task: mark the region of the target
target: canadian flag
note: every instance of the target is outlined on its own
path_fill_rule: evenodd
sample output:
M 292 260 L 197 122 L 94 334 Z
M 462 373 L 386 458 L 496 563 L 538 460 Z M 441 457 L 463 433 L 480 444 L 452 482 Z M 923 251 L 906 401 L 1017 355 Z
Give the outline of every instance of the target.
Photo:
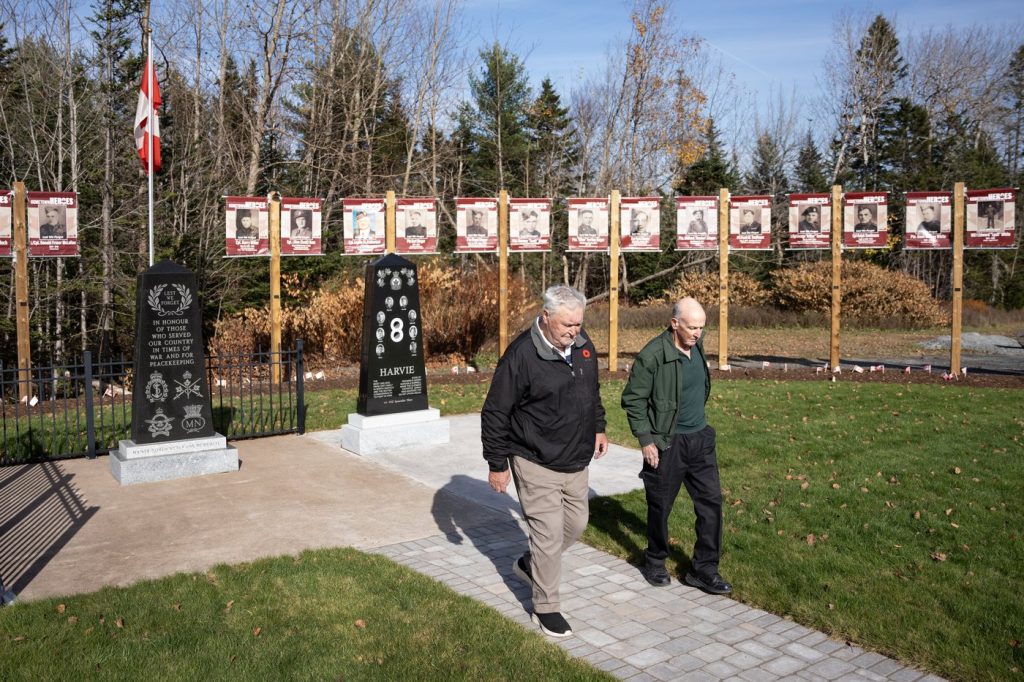
M 136 113 L 134 134 L 137 151 L 144 169 L 148 172 L 149 166 L 147 136 L 152 134 L 152 148 L 153 154 L 152 165 L 154 172 L 160 170 L 161 165 L 159 120 L 157 110 L 162 104 L 160 93 L 151 56 L 147 60 L 145 72 L 143 76 Z

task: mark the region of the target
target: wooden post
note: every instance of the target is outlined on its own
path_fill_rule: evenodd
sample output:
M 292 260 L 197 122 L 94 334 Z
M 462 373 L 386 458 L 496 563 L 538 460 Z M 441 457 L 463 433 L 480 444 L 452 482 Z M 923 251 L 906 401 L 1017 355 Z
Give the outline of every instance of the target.
M 394 191 L 389 191 L 386 193 L 385 228 L 386 252 L 392 255 L 396 250 L 396 204 Z
M 840 365 L 840 314 L 842 293 L 841 286 L 842 220 L 843 216 L 842 201 L 842 185 L 834 185 L 832 188 L 831 207 L 832 216 L 831 235 L 832 274 L 831 323 L 829 366 L 831 371 Z
M 718 365 L 720 369 L 728 365 L 728 305 L 729 299 L 728 292 L 729 270 L 728 258 L 729 250 L 729 236 L 730 216 L 729 209 L 730 195 L 728 189 L 721 188 L 719 195 L 719 213 L 718 220 L 719 242 L 719 268 L 720 272 Z
M 608 343 L 609 371 L 617 372 L 618 338 L 618 301 L 619 279 L 620 241 L 620 194 L 619 190 L 613 190 L 610 199 L 609 241 L 610 263 L 609 302 L 609 332 Z
M 26 197 L 26 190 L 23 182 L 14 182 L 13 218 L 16 297 L 16 317 L 19 393 L 19 398 L 27 401 L 31 395 L 31 358 L 28 291 Z
M 508 241 L 509 235 L 508 194 L 506 190 L 502 189 L 499 194 L 498 216 L 499 258 L 499 357 L 503 355 L 508 345 Z
M 281 307 L 281 250 L 280 246 L 281 224 L 281 198 L 279 192 L 271 192 L 268 197 L 269 211 L 270 271 L 270 321 L 271 379 L 273 385 L 281 382 L 281 324 L 282 320 Z
M 963 301 L 963 261 L 965 210 L 965 185 L 962 181 L 954 185 L 953 208 L 953 260 L 952 283 L 951 338 L 950 374 L 959 375 L 962 369 L 961 360 L 961 344 Z

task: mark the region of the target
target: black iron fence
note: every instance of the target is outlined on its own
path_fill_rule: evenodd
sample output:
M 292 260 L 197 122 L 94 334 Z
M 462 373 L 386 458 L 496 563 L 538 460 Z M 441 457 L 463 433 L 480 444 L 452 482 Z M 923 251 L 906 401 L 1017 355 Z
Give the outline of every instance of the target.
M 91 352 L 86 351 L 80 362 L 48 367 L 32 367 L 26 375 L 17 369 L 0 365 L 0 465 L 79 457 L 92 457 L 117 449 L 120 440 L 130 438 L 131 398 L 134 382 L 132 361 L 122 358 L 114 360 L 94 360 Z M 305 427 L 302 343 L 300 339 L 294 349 L 276 352 L 206 356 L 206 364 L 215 431 L 233 440 L 289 433 L 304 433 Z

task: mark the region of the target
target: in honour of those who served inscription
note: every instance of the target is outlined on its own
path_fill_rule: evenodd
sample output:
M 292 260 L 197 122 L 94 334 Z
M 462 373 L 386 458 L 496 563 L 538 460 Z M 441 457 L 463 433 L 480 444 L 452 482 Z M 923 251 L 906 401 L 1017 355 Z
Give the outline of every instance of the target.
M 360 415 L 370 416 L 428 409 L 424 358 L 422 346 L 423 326 L 416 264 L 401 257 L 390 254 L 368 264 L 366 269 L 359 394 L 356 408 Z
M 146 444 L 214 436 L 212 413 L 205 371 L 200 308 L 196 293 L 195 275 L 189 270 L 169 261 L 162 261 L 139 275 L 137 282 L 137 331 L 134 368 L 135 377 L 131 437 L 136 444 Z

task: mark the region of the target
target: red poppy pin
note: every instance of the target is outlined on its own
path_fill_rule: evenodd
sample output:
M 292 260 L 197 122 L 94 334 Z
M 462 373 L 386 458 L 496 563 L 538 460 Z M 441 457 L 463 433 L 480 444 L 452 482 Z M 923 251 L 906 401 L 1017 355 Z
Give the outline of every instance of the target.
M 591 354 L 589 350 L 590 349 L 583 349 L 582 351 L 582 355 L 584 359 L 589 359 Z

